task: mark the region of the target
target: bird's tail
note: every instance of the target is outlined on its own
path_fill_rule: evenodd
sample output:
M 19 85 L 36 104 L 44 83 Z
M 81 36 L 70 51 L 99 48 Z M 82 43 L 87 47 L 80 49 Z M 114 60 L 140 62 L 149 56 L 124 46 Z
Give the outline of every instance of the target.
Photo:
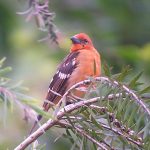
M 54 103 L 53 103 L 49 101 L 48 103 L 46 102 L 44 102 L 43 107 L 43 111 L 48 112 L 49 109 L 53 106 L 54 106 Z M 29 133 L 29 135 L 33 132 L 38 123 L 42 118 L 42 115 L 38 115 L 34 123 L 32 128 L 31 129 Z M 48 99 L 47 97 L 46 99 Z
M 33 125 L 33 126 L 30 131 L 29 134 L 30 135 L 33 131 L 37 125 L 40 120 L 42 119 L 42 115 L 38 115 L 36 120 Z

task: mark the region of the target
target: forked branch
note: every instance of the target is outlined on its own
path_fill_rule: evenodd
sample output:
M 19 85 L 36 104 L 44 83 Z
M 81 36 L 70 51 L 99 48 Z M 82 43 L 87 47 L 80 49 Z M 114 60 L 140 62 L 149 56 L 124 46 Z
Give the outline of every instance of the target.
M 58 124 L 58 123 L 66 114 L 78 109 L 84 106 L 88 106 L 95 103 L 104 98 L 105 97 L 96 97 L 88 100 L 82 100 L 73 104 L 68 105 L 58 111 L 54 119 L 50 119 L 40 127 L 33 133 L 28 137 L 19 145 L 14 149 L 16 150 L 22 150 L 24 149 L 30 144 L 34 141 L 46 131 L 53 126 Z M 117 81 L 113 81 L 106 77 L 97 77 L 94 82 L 98 82 L 109 85 L 110 86 L 113 88 L 117 88 L 116 87 L 121 89 L 131 97 L 137 103 L 142 107 L 146 114 L 147 113 L 150 117 L 150 111 L 142 100 L 142 99 L 138 97 L 135 93 L 124 85 L 120 85 Z M 81 85 L 88 84 L 94 81 L 89 80 L 85 80 L 72 86 L 64 95 L 58 105 L 59 107 L 63 101 L 67 98 L 67 96 L 71 90 L 72 90 L 79 87 Z M 116 97 L 117 96 L 121 96 L 117 94 L 111 94 L 106 97 L 108 99 L 112 99 Z M 125 138 L 131 142 L 130 138 L 127 137 Z M 122 134 L 120 133 L 116 133 L 119 134 L 122 136 Z M 134 144 L 140 144 L 135 142 Z M 87 135 L 81 134 L 85 136 Z

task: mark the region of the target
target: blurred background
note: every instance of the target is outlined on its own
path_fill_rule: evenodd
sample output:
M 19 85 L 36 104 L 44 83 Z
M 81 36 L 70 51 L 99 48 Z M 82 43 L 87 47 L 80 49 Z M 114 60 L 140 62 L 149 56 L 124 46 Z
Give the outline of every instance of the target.
M 39 99 L 44 99 L 51 78 L 54 73 L 59 62 L 65 57 L 69 50 L 70 44 L 69 39 L 71 36 L 80 32 L 85 32 L 91 37 L 95 46 L 99 51 L 102 57 L 102 61 L 107 63 L 112 69 L 113 73 L 120 73 L 122 66 L 130 65 L 133 70 L 133 75 L 135 75 L 141 71 L 145 71 L 141 79 L 147 86 L 150 82 L 149 78 L 150 74 L 150 16 L 150 1 L 148 0 L 104 0 L 62 0 L 64 1 L 56 0 L 50 0 L 50 11 L 54 11 L 56 15 L 54 22 L 58 29 L 65 39 L 60 46 L 56 45 L 50 41 L 48 42 L 38 42 L 38 40 L 44 37 L 43 32 L 39 31 L 33 18 L 29 23 L 25 21 L 26 16 L 21 16 L 16 13 L 27 9 L 28 5 L 27 1 L 21 0 L 0 0 L 0 58 L 7 57 L 5 66 L 12 66 L 13 70 L 9 77 L 15 81 L 23 80 L 25 86 L 29 87 L 29 91 L 28 94 Z M 3 125 L 2 119 L 0 119 L 0 149 L 12 149 L 27 136 L 29 130 L 32 124 L 27 124 L 23 119 L 23 115 L 19 113 L 19 108 L 18 108 L 12 112 L 10 112 L 6 121 L 6 126 Z M 56 132 L 53 128 L 50 134 L 46 133 L 41 140 L 46 141 L 52 146 L 51 149 L 62 149 L 68 149 L 69 145 L 66 141 L 59 140 L 53 145 L 54 138 L 61 134 L 61 130 Z M 4 112 L 0 109 L 1 114 Z

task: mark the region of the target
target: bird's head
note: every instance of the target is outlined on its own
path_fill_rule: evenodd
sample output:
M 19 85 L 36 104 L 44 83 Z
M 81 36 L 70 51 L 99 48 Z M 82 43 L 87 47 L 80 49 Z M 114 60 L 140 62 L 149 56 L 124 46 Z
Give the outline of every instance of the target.
M 80 34 L 77 34 L 70 38 L 72 42 L 72 44 L 71 51 L 75 51 L 84 49 L 89 50 L 93 49 L 93 44 L 91 40 L 87 34 L 83 33 L 78 33 Z

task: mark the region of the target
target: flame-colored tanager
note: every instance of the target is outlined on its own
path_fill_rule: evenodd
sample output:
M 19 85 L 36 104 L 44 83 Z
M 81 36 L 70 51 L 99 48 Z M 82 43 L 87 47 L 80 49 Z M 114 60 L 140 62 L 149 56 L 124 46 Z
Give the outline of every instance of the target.
M 84 33 L 80 33 L 71 37 L 72 45 L 70 51 L 70 53 L 66 56 L 62 62 L 58 67 L 57 70 L 50 83 L 48 91 L 46 98 L 46 101 L 44 101 L 43 107 L 44 111 L 48 111 L 51 106 L 51 103 L 57 104 L 66 91 L 75 84 L 86 79 L 91 76 L 94 77 L 100 76 L 101 72 L 101 61 L 100 56 L 98 52 L 94 47 L 92 42 L 88 35 Z M 37 119 L 39 120 L 43 117 L 40 114 Z M 75 94 L 80 97 L 80 92 L 76 92 Z M 50 102 L 46 102 L 49 101 L 51 102 L 49 103 Z

